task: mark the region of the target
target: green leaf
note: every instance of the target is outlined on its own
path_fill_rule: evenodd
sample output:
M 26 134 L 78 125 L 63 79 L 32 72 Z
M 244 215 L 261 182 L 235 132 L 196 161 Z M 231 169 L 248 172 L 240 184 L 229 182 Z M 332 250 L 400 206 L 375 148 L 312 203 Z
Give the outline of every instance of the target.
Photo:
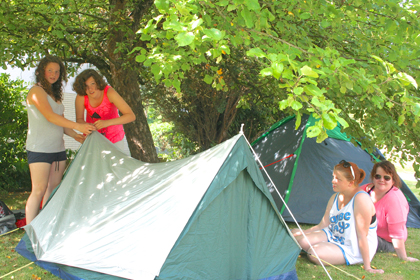
M 292 102 L 291 108 L 297 111 L 298 111 L 303 107 L 301 103 L 295 100 Z
M 295 88 L 294 88 L 293 92 L 295 93 L 293 94 L 300 95 L 301 95 L 302 91 L 303 93 L 303 88 L 301 87 L 297 87 Z
M 298 111 L 298 113 L 296 113 L 295 118 L 296 116 L 295 126 L 295 130 L 298 130 L 299 126 L 300 128 L 301 122 L 301 115 Z
M 208 83 L 206 84 L 211 84 L 213 81 L 213 77 L 209 75 L 206 74 L 204 78 L 204 82 Z
M 277 79 L 279 79 L 281 77 L 281 73 L 283 72 L 284 67 L 282 63 L 281 63 L 276 62 L 272 63 L 271 67 L 273 70 L 273 76 Z
M 151 67 L 151 72 L 156 76 L 160 75 L 161 69 L 160 70 L 160 65 L 155 63 L 155 65 L 154 63 Z
M 146 60 L 146 56 L 141 54 L 142 55 L 137 55 L 136 57 L 136 61 L 140 63 L 144 62 Z
M 203 33 L 209 37 L 217 41 L 218 41 L 223 39 L 225 35 L 225 32 L 221 32 L 220 30 L 213 28 L 209 29 L 207 29 L 203 30 Z
M 155 5 L 158 10 L 162 10 L 166 12 L 170 11 L 169 10 L 169 0 L 155 0 Z
M 223 46 L 220 46 L 220 50 L 222 50 L 227 54 L 229 55 L 230 54 L 230 50 L 229 46 L 225 45 L 221 45 Z
M 399 72 L 396 76 L 396 78 L 402 82 L 405 86 L 412 85 L 417 89 L 418 87 L 416 80 L 411 76 L 405 73 L 401 72 Z
M 260 5 L 258 1 L 259 0 L 248 0 L 245 2 L 246 6 L 250 9 L 248 10 L 253 10 L 257 11 L 261 9 Z
M 311 17 L 311 14 L 309 12 L 305 12 L 301 14 L 300 13 L 299 17 L 304 20 L 305 20 Z
M 175 20 L 170 20 L 172 21 L 165 21 L 163 24 L 163 29 L 166 30 L 172 29 L 173 30 L 180 32 L 184 31 L 184 27 L 180 22 Z
M 198 19 L 193 21 L 189 23 L 190 29 L 190 30 L 194 30 L 198 27 L 204 22 L 202 18 L 200 18 Z
M 173 81 L 173 85 L 177 91 L 177 92 L 181 92 L 180 85 L 180 80 L 178 79 L 174 79 Z
M 293 74 L 292 70 L 289 68 L 287 68 L 283 71 L 282 76 L 282 77 L 286 79 L 292 80 L 296 77 Z
M 193 33 L 191 32 L 182 32 L 175 36 L 175 40 L 177 41 L 179 46 L 186 46 L 192 43 L 193 42 L 195 37 Z
M 250 12 L 247 8 L 243 8 L 241 12 L 241 15 L 245 21 L 247 27 L 249 28 L 253 28 L 254 26 L 253 18 L 251 13 Z
M 327 91 L 324 89 L 320 89 L 316 86 L 312 84 L 310 84 L 305 86 L 304 85 L 304 90 L 307 94 L 317 96 L 321 96 Z
M 419 103 L 415 103 L 415 105 L 413 107 L 413 113 L 417 116 L 419 116 L 420 114 L 420 105 Z
M 230 1 L 228 0 L 223 0 L 221 1 L 220 1 L 216 3 L 215 4 L 219 6 L 227 6 L 228 5 Z
M 316 72 L 312 70 L 313 69 L 306 65 L 305 66 L 300 69 L 300 70 L 302 74 L 303 75 L 315 78 L 318 78 L 319 76 Z
M 402 125 L 404 123 L 405 119 L 405 115 L 400 115 L 398 119 L 398 125 Z
M 260 48 L 254 48 L 250 49 L 250 50 L 246 52 L 247 56 L 251 56 L 252 58 L 252 56 L 261 57 L 266 57 L 265 51 L 264 53 Z
M 322 115 L 322 119 L 324 127 L 329 130 L 333 130 L 337 125 L 337 122 L 333 114 L 329 113 L 323 113 Z
M 318 136 L 321 132 L 321 129 L 319 127 L 315 126 L 310 126 L 306 131 L 306 133 L 309 138 L 313 138 Z
M 273 69 L 270 67 L 263 69 L 260 71 L 260 73 L 263 77 L 266 76 L 272 76 L 273 74 Z

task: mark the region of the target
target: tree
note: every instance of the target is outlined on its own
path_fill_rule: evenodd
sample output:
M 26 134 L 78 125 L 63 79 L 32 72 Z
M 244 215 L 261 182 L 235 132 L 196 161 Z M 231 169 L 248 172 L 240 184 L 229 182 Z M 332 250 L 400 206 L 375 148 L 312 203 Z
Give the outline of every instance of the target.
M 24 103 L 25 101 L 22 93 L 25 89 L 23 85 L 23 81 L 9 81 L 9 75 L 4 74 L 0 74 L 0 163 L 0 167 L 2 171 L 0 174 L 0 190 L 27 190 L 27 187 L 31 185 L 25 147 L 26 134 L 28 129 L 26 110 Z
M 261 125 L 265 123 L 265 128 L 284 116 L 280 113 L 271 111 L 267 114 L 261 114 L 264 110 L 266 105 L 270 106 L 273 101 L 273 97 L 271 93 L 260 92 L 261 81 L 258 77 L 258 68 L 253 61 L 244 59 L 245 53 L 237 49 L 219 63 L 206 64 L 201 63 L 184 72 L 185 77 L 180 86 L 181 92 L 177 92 L 176 88 L 161 83 L 150 97 L 156 101 L 158 109 L 165 118 L 175 123 L 174 130 L 181 133 L 192 142 L 197 143 L 198 151 L 202 151 L 222 142 L 238 133 L 242 123 L 251 124 L 245 129 L 249 138 L 257 137 L 263 130 Z M 213 71 L 216 71 L 220 89 L 218 89 L 213 78 Z M 264 96 L 268 96 L 269 100 L 264 100 Z M 241 101 L 249 99 L 246 103 Z M 264 86 L 265 91 L 269 86 Z
M 107 80 L 121 95 L 132 108 L 137 117 L 137 121 L 124 126 L 132 157 L 149 162 L 154 162 L 158 161 L 152 138 L 145 114 L 139 85 L 142 81 L 142 66 L 135 62 L 135 55 L 129 53 L 134 48 L 145 44 L 136 38 L 136 32 L 140 27 L 141 20 L 149 11 L 153 4 L 153 0 L 126 1 L 121 0 L 99 1 L 71 1 L 67 0 L 55 1 L 35 1 L 21 0 L 11 1 L 7 0 L 0 3 L 0 35 L 2 39 L 0 43 L 0 61 L 4 69 L 7 64 L 23 68 L 35 65 L 37 61 L 47 53 L 59 56 L 67 63 L 70 72 L 74 71 L 77 66 L 87 62 L 94 65 Z
M 419 5 L 416 1 L 354 0 L 350 1 L 296 0 L 277 0 L 269 1 L 247 0 L 156 0 L 155 4 L 159 12 L 140 30 L 141 38 L 148 45 L 136 47 L 137 61 L 150 68 L 157 82 L 162 82 L 168 88 L 173 87 L 178 95 L 188 95 L 185 83 L 190 81 L 186 73 L 197 67 L 202 69 L 203 65 L 221 65 L 240 49 L 244 52 L 243 60 L 256 65 L 259 75 L 260 92 L 271 90 L 273 110 L 279 109 L 289 114 L 296 114 L 298 121 L 303 113 L 312 113 L 319 117 L 319 121 L 307 131 L 309 136 L 321 141 L 327 137 L 326 129 L 333 129 L 339 123 L 345 131 L 370 148 L 374 145 L 402 152 L 401 161 L 416 159 L 416 176 L 420 179 L 419 136 L 420 103 L 417 82 L 419 71 L 420 38 Z M 201 78 L 218 90 L 228 90 L 232 85 L 218 74 L 219 67 L 213 67 L 211 72 Z M 246 105 L 247 99 L 242 97 L 241 103 Z M 253 98 L 258 95 L 249 93 Z

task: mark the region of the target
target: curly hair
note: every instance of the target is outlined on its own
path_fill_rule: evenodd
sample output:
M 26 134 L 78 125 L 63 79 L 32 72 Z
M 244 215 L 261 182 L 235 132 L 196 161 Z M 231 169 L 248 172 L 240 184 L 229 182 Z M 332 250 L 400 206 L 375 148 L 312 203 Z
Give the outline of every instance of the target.
M 392 179 L 394 182 L 394 186 L 398 188 L 401 188 L 402 183 L 396 171 L 395 166 L 390 162 L 385 160 L 383 161 L 382 161 L 375 163 L 370 174 L 370 178 L 371 182 L 374 182 L 374 178 L 376 174 L 378 167 L 381 167 L 387 174 L 391 175 Z
M 92 69 L 86 69 L 76 76 L 75 82 L 73 84 L 73 89 L 77 94 L 81 96 L 85 96 L 86 94 L 86 81 L 91 77 L 94 79 L 98 89 L 100 90 L 104 90 L 107 84 L 104 80 L 102 76 L 96 71 Z
M 67 81 L 67 74 L 66 69 L 61 59 L 55 56 L 48 55 L 41 59 L 35 71 L 36 83 L 40 84 L 47 93 L 49 95 L 57 102 L 62 102 L 63 85 L 63 81 Z M 60 74 L 58 80 L 52 85 L 46 80 L 45 75 L 45 69 L 49 63 L 57 63 L 60 68 Z

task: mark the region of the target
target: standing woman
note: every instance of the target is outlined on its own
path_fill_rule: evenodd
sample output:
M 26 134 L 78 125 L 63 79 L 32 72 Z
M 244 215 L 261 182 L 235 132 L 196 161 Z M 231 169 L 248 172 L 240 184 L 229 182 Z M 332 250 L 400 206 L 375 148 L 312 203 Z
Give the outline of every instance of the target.
M 371 266 L 371 261 L 376 252 L 377 243 L 375 207 L 366 192 L 360 190 L 359 183 L 363 181 L 365 174 L 363 170 L 358 168 L 356 164 L 343 160 L 334 167 L 332 184 L 333 190 L 337 193 L 332 195 L 328 202 L 324 216 L 319 224 L 311 228 L 304 231 L 307 240 L 298 229 L 294 229 L 292 232 L 303 249 L 308 252 L 309 260 L 319 265 L 319 262 L 312 250 L 315 250 L 319 258 L 333 265 L 345 264 L 350 265 L 359 263 L 363 263 L 366 271 L 373 273 L 383 273 L 382 269 L 373 269 Z M 310 243 L 313 248 L 310 248 Z
M 378 247 L 377 251 L 386 252 L 396 252 L 399 258 L 405 261 L 418 261 L 418 259 L 406 256 L 405 242 L 407 238 L 407 229 L 406 225 L 409 208 L 408 202 L 400 189 L 401 182 L 393 164 L 388 161 L 381 161 L 374 165 L 370 175 L 371 183 L 361 186 L 362 189 L 368 192 L 375 206 L 378 222 L 378 228 L 377 232 L 378 238 Z
M 75 102 L 76 114 L 76 120 L 78 123 L 93 123 L 98 131 L 103 135 L 122 151 L 127 150 L 124 130 L 123 125 L 134 121 L 136 117 L 129 105 L 125 101 L 114 89 L 107 84 L 99 73 L 91 68 L 83 71 L 76 77 L 73 88 L 77 95 Z M 84 115 L 85 109 L 87 113 L 85 122 Z
M 28 224 L 36 217 L 39 212 L 39 207 L 42 200 L 44 206 L 53 190 L 61 181 L 67 159 L 64 145 L 63 132 L 81 143 L 86 139 L 82 134 L 76 133 L 73 128 L 87 135 L 91 133 L 96 128 L 88 124 L 81 124 L 68 120 L 63 116 L 64 106 L 62 103 L 62 82 L 66 80 L 66 71 L 63 63 L 58 57 L 52 56 L 46 56 L 40 61 L 35 73 L 36 79 L 36 83 L 29 91 L 27 97 L 28 131 L 26 145 L 29 166 L 32 184 L 32 190 L 26 204 L 26 223 Z

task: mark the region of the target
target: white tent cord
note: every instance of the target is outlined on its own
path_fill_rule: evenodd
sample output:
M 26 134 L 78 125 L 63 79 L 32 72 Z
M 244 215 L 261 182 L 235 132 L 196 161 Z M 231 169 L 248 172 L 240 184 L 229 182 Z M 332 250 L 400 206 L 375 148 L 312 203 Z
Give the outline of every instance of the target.
M 330 275 L 324 265 L 322 260 L 321 260 L 312 246 L 312 245 L 300 226 L 293 214 L 284 200 L 282 196 L 277 189 L 276 185 L 274 183 L 266 170 L 263 165 L 258 156 L 255 152 L 254 150 L 245 136 L 243 132 L 243 128 L 244 124 L 242 124 L 240 134 L 242 134 L 255 157 L 269 179 L 274 188 L 281 199 L 283 203 L 289 212 L 291 216 L 309 245 L 321 265 L 330 279 L 332 280 L 331 276 Z

